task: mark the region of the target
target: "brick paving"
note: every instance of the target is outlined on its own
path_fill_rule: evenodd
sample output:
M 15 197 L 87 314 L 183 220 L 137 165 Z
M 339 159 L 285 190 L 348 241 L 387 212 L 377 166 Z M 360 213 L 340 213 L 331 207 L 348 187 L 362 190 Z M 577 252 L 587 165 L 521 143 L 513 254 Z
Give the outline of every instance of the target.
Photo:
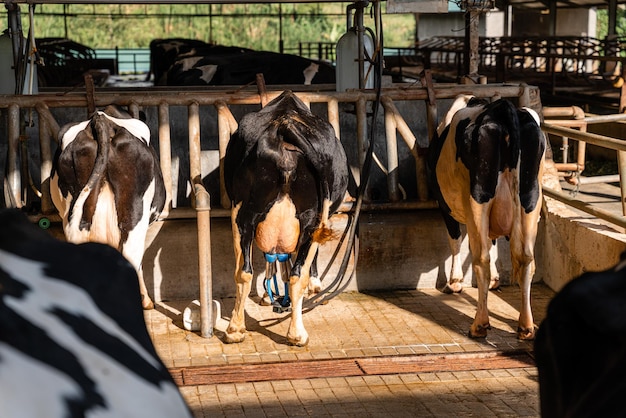
M 287 344 L 288 314 L 277 314 L 250 298 L 246 303 L 248 335 L 241 344 L 223 344 L 222 339 L 234 300 L 221 299 L 222 311 L 214 337 L 207 339 L 183 329 L 181 312 L 186 304 L 179 301 L 161 302 L 155 310 L 146 312 L 146 321 L 158 353 L 169 368 L 194 368 L 243 365 L 255 365 L 266 370 L 280 368 L 280 362 L 293 362 L 350 359 L 390 359 L 414 356 L 443 356 L 453 362 L 456 355 L 488 355 L 495 352 L 532 352 L 532 342 L 517 341 L 516 332 L 520 292 L 516 286 L 507 286 L 488 295 L 492 330 L 485 340 L 472 340 L 466 336 L 474 314 L 477 292 L 472 287 L 457 295 L 448 295 L 429 289 L 363 293 L 345 293 L 305 314 L 304 323 L 310 335 L 308 347 L 294 347 Z M 539 417 L 537 370 L 533 367 L 493 368 L 481 369 L 477 360 L 477 370 L 455 370 L 452 364 L 448 369 L 434 372 L 399 366 L 397 370 L 381 368 L 386 374 L 367 374 L 356 376 L 322 376 L 305 379 L 285 379 L 277 377 L 269 381 L 251 376 L 245 381 L 181 386 L 182 393 L 197 417 L 411 417 L 416 416 Z M 533 311 L 537 325 L 543 319 L 547 305 L 554 293 L 542 284 L 534 284 L 532 296 Z

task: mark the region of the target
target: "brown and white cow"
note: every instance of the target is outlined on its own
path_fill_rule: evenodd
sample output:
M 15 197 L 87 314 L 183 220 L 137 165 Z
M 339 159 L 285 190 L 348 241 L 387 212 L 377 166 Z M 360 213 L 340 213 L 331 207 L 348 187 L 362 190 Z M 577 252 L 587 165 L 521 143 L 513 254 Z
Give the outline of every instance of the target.
M 489 289 L 497 285 L 498 279 L 490 252 L 496 238 L 504 236 L 510 240 L 513 279 L 522 287 L 522 302 L 518 325 L 518 339 L 534 339 L 535 329 L 530 302 L 531 283 L 535 270 L 534 248 L 542 200 L 541 180 L 546 142 L 537 113 L 528 108 L 518 109 L 508 100 L 502 99 L 491 102 L 461 95 L 452 107 L 448 125 L 439 131 L 429 147 L 429 170 L 432 190 L 439 203 L 449 235 L 453 258 L 452 268 L 447 285 L 447 291 L 461 292 L 463 276 L 459 256 L 461 236 L 460 224 L 466 224 L 472 258 L 473 272 L 479 291 L 476 315 L 469 331 L 470 337 L 485 337 L 490 326 L 487 300 Z
M 292 301 L 291 320 L 287 337 L 290 343 L 300 346 L 307 345 L 309 338 L 301 317 L 304 294 L 311 279 L 318 272 L 315 263 L 318 247 L 332 236 L 329 219 L 342 202 L 348 183 L 348 166 L 345 153 L 330 124 L 314 114 L 290 91 L 286 91 L 261 110 L 244 116 L 228 145 L 224 161 L 225 184 L 232 206 L 232 223 L 236 263 L 235 278 L 237 289 L 235 305 L 225 338 L 226 342 L 241 342 L 245 337 L 244 304 L 250 292 L 252 276 L 252 246 L 254 242 L 269 260 L 295 255 L 291 269 L 282 279 L 288 280 L 289 295 Z
M 52 199 L 63 221 L 63 229 L 67 240 L 72 243 L 95 242 L 105 243 L 117 249 L 125 256 L 138 272 L 143 308 L 148 309 L 154 308 L 143 279 L 142 261 L 145 249 L 145 240 L 149 224 L 156 219 L 165 206 L 165 188 L 156 152 L 150 145 L 150 131 L 147 124 L 110 105 L 103 111 L 96 111 L 89 120 L 64 126 L 59 134 L 60 145 L 55 156 L 51 182 Z

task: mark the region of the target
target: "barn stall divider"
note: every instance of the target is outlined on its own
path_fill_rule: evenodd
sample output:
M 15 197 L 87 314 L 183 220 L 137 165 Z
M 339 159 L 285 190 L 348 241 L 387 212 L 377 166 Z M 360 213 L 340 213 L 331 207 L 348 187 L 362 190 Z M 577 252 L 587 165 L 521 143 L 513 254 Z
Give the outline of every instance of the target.
M 228 141 L 238 124 L 232 110 L 260 106 L 261 98 L 257 92 L 244 90 L 233 93 L 214 91 L 173 92 L 155 91 L 110 92 L 98 91 L 94 97 L 96 108 L 112 104 L 127 106 L 133 116 L 138 117 L 140 113 L 150 111 L 156 114 L 158 138 L 158 150 L 167 192 L 167 206 L 160 220 L 196 219 L 198 250 L 198 277 L 200 293 L 201 335 L 209 338 L 213 333 L 212 292 L 213 282 L 211 262 L 211 217 L 229 217 L 229 206 L 224 189 L 221 163 L 219 170 L 219 200 L 221 208 L 212 208 L 211 195 L 203 179 L 201 119 L 207 114 L 200 109 L 211 107 L 215 110 L 217 127 L 219 163 L 223 159 Z M 431 209 L 436 207 L 434 201 L 429 201 L 424 160 L 428 139 L 417 138 L 395 103 L 425 101 L 427 132 L 433 132 L 437 122 L 437 106 L 442 103 L 447 110 L 447 103 L 461 93 L 487 98 L 512 98 L 519 105 L 542 111 L 537 88 L 524 85 L 454 85 L 423 86 L 384 89 L 381 102 L 384 110 L 385 139 L 372 138 L 376 142 L 384 142 L 387 166 L 384 171 L 388 190 L 388 200 L 366 199 L 363 211 L 380 211 L 404 209 Z M 5 193 L 8 206 L 21 207 L 30 210 L 33 221 L 44 219 L 59 221 L 49 195 L 49 179 L 52 162 L 52 146 L 58 139 L 59 122 L 52 112 L 63 114 L 67 109 L 78 109 L 83 113 L 87 107 L 87 99 L 83 94 L 73 93 L 65 95 L 43 94 L 32 96 L 0 95 L 0 110 L 7 112 L 7 135 Z M 359 182 L 360 170 L 368 145 L 368 105 L 376 100 L 376 92 L 365 90 L 349 92 L 296 92 L 308 106 L 315 103 L 325 105 L 326 116 L 346 149 L 353 154 L 351 168 L 355 182 Z M 183 122 L 171 118 L 172 107 L 187 108 L 187 151 L 189 168 L 185 175 L 190 197 L 190 203 L 182 205 L 176 201 L 173 173 L 173 145 L 184 141 L 177 137 L 172 141 L 172 124 Z M 415 163 L 416 197 L 407 199 L 402 196 L 398 171 L 400 163 L 397 133 L 402 137 Z M 35 124 L 35 115 L 38 122 L 40 181 L 32 180 L 23 148 L 28 146 L 22 123 L 25 115 L 32 128 Z M 341 135 L 340 126 L 345 114 L 340 111 L 340 105 L 353 104 L 357 126 Z M 352 211 L 352 201 L 346 200 L 340 211 L 347 212 Z M 267 91 L 270 100 L 280 94 L 282 90 Z M 36 199 L 40 200 L 40 208 L 33 204 Z

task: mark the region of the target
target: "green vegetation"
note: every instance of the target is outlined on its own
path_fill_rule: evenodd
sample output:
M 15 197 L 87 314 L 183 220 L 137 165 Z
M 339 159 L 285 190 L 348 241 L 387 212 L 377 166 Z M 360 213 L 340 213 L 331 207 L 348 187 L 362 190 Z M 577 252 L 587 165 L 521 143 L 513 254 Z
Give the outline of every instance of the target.
M 603 39 L 607 36 L 608 30 L 608 12 L 605 8 L 597 11 L 597 38 Z M 626 36 L 626 9 L 618 8 L 617 12 L 616 21 L 616 31 L 618 36 Z
M 299 42 L 336 42 L 346 29 L 346 7 L 349 3 L 305 3 L 301 4 L 269 4 L 127 5 L 89 5 L 73 4 L 69 5 L 51 4 L 36 5 L 34 23 L 35 37 L 65 37 L 93 48 L 147 48 L 151 40 L 157 38 L 191 38 L 226 45 L 233 45 L 260 50 L 278 51 L 281 34 L 286 49 L 297 48 Z M 412 14 L 402 15 L 384 14 L 383 21 L 385 44 L 393 46 L 412 46 L 415 30 L 415 21 Z M 29 26 L 28 8 L 23 4 L 21 11 L 25 37 Z M 373 22 L 367 9 L 365 15 L 365 25 L 373 28 Z M 6 11 L 0 13 L 0 18 L 7 22 Z

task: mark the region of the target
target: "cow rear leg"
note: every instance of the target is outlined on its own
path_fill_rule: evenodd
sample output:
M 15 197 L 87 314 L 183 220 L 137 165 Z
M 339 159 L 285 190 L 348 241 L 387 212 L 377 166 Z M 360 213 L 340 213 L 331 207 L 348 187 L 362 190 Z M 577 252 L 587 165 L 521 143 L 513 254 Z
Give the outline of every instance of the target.
M 143 275 L 143 269 L 139 267 L 138 274 L 140 291 L 142 307 L 145 310 L 149 310 L 154 309 L 154 304 L 149 295 L 145 283 Z
M 311 266 L 311 271 L 309 281 L 308 289 L 309 297 L 316 294 L 320 292 L 322 287 L 321 282 L 318 276 L 317 263 L 317 254 L 316 254 Z
M 308 333 L 304 326 L 302 312 L 302 308 L 305 290 L 309 284 L 309 279 L 308 274 L 303 274 L 300 276 L 294 275 L 290 277 L 289 290 L 292 300 L 292 307 L 291 320 L 287 336 L 289 343 L 298 346 L 306 346 L 309 341 Z
M 520 313 L 518 323 L 517 335 L 519 340 L 534 340 L 537 327 L 535 326 L 531 306 L 531 290 L 532 280 L 535 270 L 535 266 L 534 255 L 531 247 L 527 247 L 527 251 L 522 253 L 515 253 L 516 249 L 512 249 L 512 258 L 513 275 L 517 280 L 521 290 L 521 302 Z
M 245 230 L 243 238 L 236 222 L 239 207 L 233 209 L 231 216 L 233 235 L 233 243 L 236 263 L 235 270 L 236 298 L 229 325 L 226 331 L 225 338 L 225 343 L 237 343 L 243 341 L 246 333 L 245 320 L 245 302 L 250 293 L 253 274 L 252 269 L 252 244 L 251 229 Z
M 464 278 L 462 270 L 462 263 L 460 253 L 460 249 L 462 240 L 459 232 L 459 236 L 455 238 L 449 235 L 448 239 L 451 251 L 451 267 L 449 279 L 447 281 L 445 286 L 442 291 L 445 293 L 460 293 L 463 289 L 463 282 Z
M 225 335 L 225 343 L 237 343 L 242 342 L 245 338 L 246 331 L 245 320 L 245 302 L 249 295 L 251 288 L 252 274 L 244 271 L 240 271 L 236 278 L 236 294 L 235 305 L 233 309 L 230 322 Z
M 487 236 L 487 232 L 478 230 L 471 222 L 468 226 L 468 232 L 470 249 L 472 256 L 472 263 L 473 273 L 477 283 L 478 293 L 477 307 L 475 316 L 468 335 L 472 338 L 485 338 L 490 327 L 487 299 L 488 301 L 489 288 L 491 279 L 490 264 L 490 252 L 491 240 L 481 238 Z

